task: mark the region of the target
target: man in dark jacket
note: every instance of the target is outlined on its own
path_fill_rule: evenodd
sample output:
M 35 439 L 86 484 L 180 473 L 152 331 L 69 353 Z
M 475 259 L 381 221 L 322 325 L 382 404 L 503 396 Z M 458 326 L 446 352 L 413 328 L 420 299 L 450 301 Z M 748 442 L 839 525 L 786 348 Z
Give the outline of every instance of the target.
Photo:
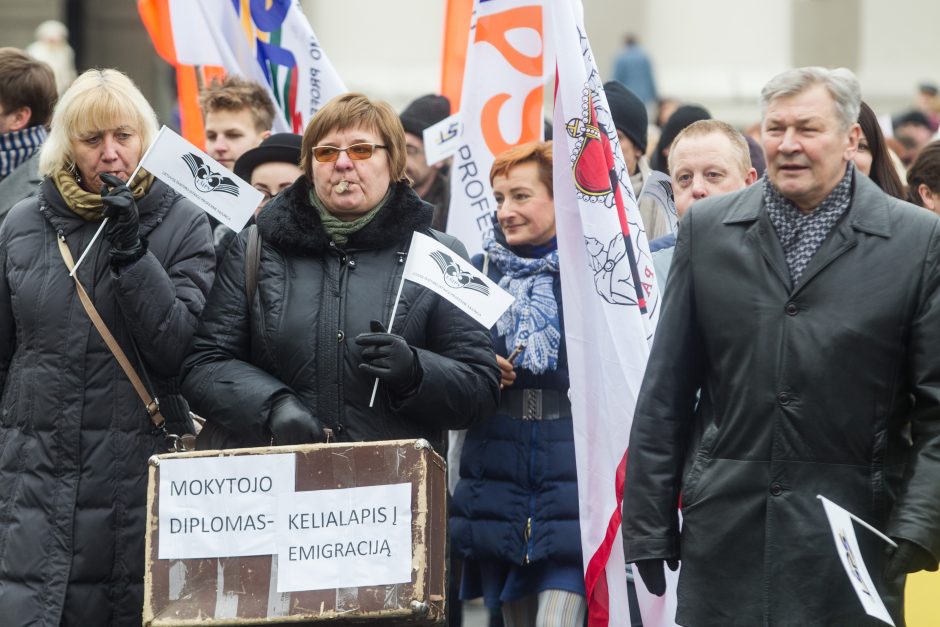
M 450 102 L 445 96 L 427 94 L 416 99 L 403 110 L 400 117 L 405 133 L 407 155 L 406 173 L 412 181 L 412 187 L 421 199 L 433 205 L 434 209 L 431 227 L 442 232 L 446 230 L 450 196 L 450 181 L 448 175 L 448 159 L 429 165 L 425 155 L 423 136 L 424 130 L 442 121 L 450 115 Z
M 860 547 L 878 592 L 896 623 L 903 624 L 903 587 L 906 573 L 936 568 L 940 550 L 940 362 L 935 355 L 940 341 L 940 219 L 890 197 L 855 170 L 852 160 L 859 142 L 859 84 L 848 69 L 801 68 L 777 76 L 762 89 L 762 140 L 767 159 L 767 176 L 745 190 L 697 201 L 681 222 L 668 291 L 633 423 L 625 482 L 623 535 L 626 561 L 635 563 L 649 590 L 663 594 L 663 563 L 684 562 L 679 581 L 677 622 L 684 625 L 865 624 L 866 617 L 843 570 L 818 495 L 824 495 L 896 539 L 896 551 L 866 531 L 859 531 Z M 680 494 L 683 518 L 681 533 L 677 512 Z
M 0 222 L 4 219 L 10 208 L 21 200 L 35 194 L 41 179 L 38 169 L 39 151 L 46 137 L 46 127 L 57 98 L 55 78 L 51 69 L 47 64 L 32 58 L 20 50 L 8 47 L 0 49 Z

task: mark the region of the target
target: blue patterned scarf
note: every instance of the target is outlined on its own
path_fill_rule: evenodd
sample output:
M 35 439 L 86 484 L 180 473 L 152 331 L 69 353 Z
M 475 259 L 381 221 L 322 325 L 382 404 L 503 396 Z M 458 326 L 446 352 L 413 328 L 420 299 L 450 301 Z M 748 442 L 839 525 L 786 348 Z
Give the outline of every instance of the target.
M 0 180 L 4 179 L 18 167 L 37 152 L 46 138 L 47 133 L 43 126 L 36 126 L 13 131 L 0 135 Z
M 558 307 L 553 290 L 554 274 L 559 272 L 558 253 L 556 247 L 539 257 L 528 258 L 519 256 L 491 238 L 484 240 L 484 247 L 490 259 L 503 275 L 498 285 L 514 296 L 515 301 L 496 323 L 497 332 L 506 338 L 506 349 L 510 354 L 520 343 L 526 348 L 515 363 L 536 374 L 557 369 L 559 348 L 562 340 Z

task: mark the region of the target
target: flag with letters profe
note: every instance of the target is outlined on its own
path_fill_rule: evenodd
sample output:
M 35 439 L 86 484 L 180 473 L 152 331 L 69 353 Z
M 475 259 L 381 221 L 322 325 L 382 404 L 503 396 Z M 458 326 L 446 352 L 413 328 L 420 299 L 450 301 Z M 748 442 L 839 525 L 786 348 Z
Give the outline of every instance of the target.
M 412 240 L 402 278 L 417 283 L 435 292 L 462 310 L 486 328 L 491 328 L 513 302 L 513 296 L 501 288 L 451 249 L 428 236 L 415 232 Z
M 243 228 L 263 199 L 263 194 L 167 127 L 163 126 L 141 161 L 140 166 L 192 201 L 200 208 L 236 232 Z

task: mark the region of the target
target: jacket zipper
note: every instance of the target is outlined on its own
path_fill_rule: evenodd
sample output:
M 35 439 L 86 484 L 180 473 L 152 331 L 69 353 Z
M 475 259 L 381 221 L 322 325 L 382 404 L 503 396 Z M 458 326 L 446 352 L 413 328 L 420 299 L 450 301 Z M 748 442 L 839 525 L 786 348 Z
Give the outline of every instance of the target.
M 533 519 L 535 512 L 535 502 L 536 498 L 534 492 L 529 495 L 529 515 L 527 518 L 524 530 L 525 553 L 522 565 L 530 564 L 530 556 L 532 549 L 532 529 Z M 539 426 L 537 422 L 533 422 L 530 430 L 529 473 L 530 484 L 534 484 L 535 470 L 535 455 L 533 449 L 538 438 L 538 434 Z
M 527 518 L 526 524 L 524 530 L 524 540 L 526 547 L 523 565 L 529 564 L 529 543 L 531 536 L 532 522 L 532 518 L 531 516 Z

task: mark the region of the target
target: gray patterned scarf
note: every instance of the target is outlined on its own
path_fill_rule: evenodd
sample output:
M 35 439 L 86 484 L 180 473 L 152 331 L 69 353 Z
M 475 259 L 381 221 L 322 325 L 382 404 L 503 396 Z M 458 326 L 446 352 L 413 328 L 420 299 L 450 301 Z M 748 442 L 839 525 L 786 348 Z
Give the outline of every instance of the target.
M 4 179 L 14 170 L 37 152 L 46 138 L 47 134 L 44 126 L 35 126 L 15 131 L 11 131 L 0 135 L 0 180 Z
M 842 179 L 818 207 L 808 214 L 804 214 L 789 200 L 776 189 L 765 174 L 763 178 L 763 201 L 784 252 L 791 279 L 792 286 L 796 286 L 810 261 L 839 220 L 848 209 L 851 203 L 854 166 L 850 163 Z

